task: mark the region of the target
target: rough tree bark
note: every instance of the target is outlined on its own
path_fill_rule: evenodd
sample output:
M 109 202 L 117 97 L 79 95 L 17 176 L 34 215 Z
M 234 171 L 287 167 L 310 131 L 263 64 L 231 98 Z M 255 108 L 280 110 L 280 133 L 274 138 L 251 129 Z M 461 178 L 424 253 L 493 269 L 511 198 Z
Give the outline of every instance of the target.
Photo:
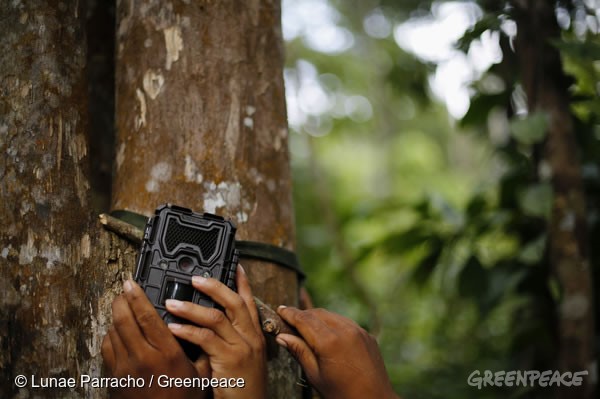
M 586 226 L 585 198 L 579 157 L 569 102 L 569 81 L 563 70 L 558 50 L 551 44 L 551 40 L 560 38 L 560 30 L 557 24 L 552 2 L 544 0 L 515 1 L 515 13 L 518 30 L 516 49 L 520 62 L 521 77 L 527 97 L 530 112 L 537 110 L 545 112 L 549 117 L 547 137 L 542 150 L 543 162 L 547 162 L 551 170 L 551 182 L 554 194 L 552 215 L 549 227 L 549 252 L 552 271 L 561 285 L 562 297 L 558 312 L 558 333 L 559 347 L 557 355 L 558 367 L 564 371 L 574 371 L 588 370 L 590 374 L 584 381 L 583 388 L 563 387 L 557 392 L 559 398 L 592 398 L 596 389 L 593 380 L 594 361 L 594 322 L 592 280 Z
M 86 61 L 84 19 L 82 2 L 74 0 L 59 2 L 37 1 L 2 3 L 0 26 L 2 34 L 0 66 L 0 198 L 0 346 L 0 397 L 91 398 L 104 396 L 100 389 L 32 389 L 30 383 L 20 390 L 12 383 L 17 375 L 44 377 L 77 377 L 81 374 L 100 375 L 102 365 L 99 351 L 110 302 L 119 288 L 124 259 L 134 260 L 134 252 L 99 228 L 90 209 L 85 65 Z
M 121 282 L 133 269 L 136 249 L 99 227 L 90 202 L 91 179 L 98 175 L 90 172 L 85 72 L 86 52 L 83 1 L 47 2 L 34 1 L 3 3 L 0 25 L 2 53 L 11 55 L 0 59 L 0 197 L 0 347 L 0 397 L 105 398 L 103 389 L 19 389 L 12 383 L 17 375 L 44 377 L 77 377 L 82 374 L 101 375 L 100 343 L 110 321 L 110 302 L 121 289 Z M 291 248 L 294 241 L 283 88 L 279 3 L 254 0 L 241 3 L 226 2 L 191 2 L 127 1 L 119 2 L 117 90 L 119 136 L 116 156 L 113 207 L 148 213 L 160 202 L 172 201 L 200 210 L 221 212 L 239 222 L 239 238 L 259 240 Z M 297 303 L 297 276 L 274 265 L 244 262 L 257 295 L 271 305 Z M 287 354 L 272 345 L 270 365 L 270 398 L 299 398 L 298 368 Z
M 117 137 L 116 150 L 116 174 L 113 186 L 113 209 L 129 209 L 149 216 L 158 204 L 169 202 L 186 206 L 198 211 L 216 212 L 233 219 L 238 226 L 238 238 L 265 242 L 293 249 L 294 239 L 291 187 L 287 146 L 287 127 L 282 73 L 283 61 L 279 2 L 274 0 L 249 0 L 242 2 L 178 2 L 121 0 L 117 2 L 116 83 Z M 297 303 L 297 279 L 294 273 L 271 264 L 243 261 L 256 295 L 272 306 Z M 286 352 L 270 344 L 269 383 L 271 398 L 299 398 L 298 368 Z

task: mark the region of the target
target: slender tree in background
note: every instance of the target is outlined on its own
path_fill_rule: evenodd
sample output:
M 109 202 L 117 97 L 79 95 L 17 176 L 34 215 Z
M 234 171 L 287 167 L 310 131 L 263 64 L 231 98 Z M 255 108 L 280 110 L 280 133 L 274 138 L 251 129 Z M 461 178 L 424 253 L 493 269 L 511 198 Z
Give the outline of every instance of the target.
M 27 387 L 21 393 L 12 382 L 17 374 L 58 377 L 101 374 L 100 342 L 110 321 L 110 303 L 121 288 L 121 280 L 133 270 L 136 249 L 98 228 L 90 199 L 90 186 L 106 197 L 88 165 L 90 149 L 96 161 L 106 162 L 106 152 L 89 147 L 86 73 L 85 8 L 83 2 L 69 1 L 57 5 L 40 2 L 2 4 L 3 54 L 12 54 L 0 61 L 1 87 L 0 147 L 5 155 L 0 162 L 2 227 L 0 231 L 1 341 L 2 397 L 28 396 Z M 117 130 L 112 207 L 150 214 L 159 203 L 174 202 L 199 210 L 222 213 L 238 223 L 239 238 L 261 241 L 293 249 L 294 238 L 283 84 L 279 2 L 251 0 L 241 6 L 223 2 L 200 4 L 120 1 L 117 5 L 116 76 Z M 294 273 L 266 263 L 244 261 L 256 295 L 273 305 L 297 303 L 297 280 Z M 299 398 L 298 369 L 287 353 L 270 344 L 270 397 Z M 86 391 L 44 390 L 43 397 L 105 397 L 105 391 L 90 388 Z M 92 89 L 92 105 L 98 102 Z
M 563 70 L 559 49 L 552 43 L 559 41 L 561 33 L 555 15 L 555 8 L 551 2 L 539 0 L 515 3 L 514 17 L 517 24 L 516 52 L 521 81 L 526 94 L 529 113 L 542 112 L 548 119 L 546 138 L 542 145 L 540 158 L 535 160 L 538 165 L 547 164 L 547 176 L 539 176 L 550 179 L 553 191 L 552 211 L 548 231 L 548 247 L 551 269 L 561 287 L 562 297 L 559 304 L 557 332 L 559 345 L 557 359 L 560 370 L 565 371 L 591 370 L 594 359 L 594 321 L 591 264 L 588 252 L 588 239 L 586 221 L 586 201 L 581 169 L 581 163 L 570 105 L 569 87 L 572 83 Z M 584 388 L 576 390 L 563 386 L 559 391 L 559 398 L 592 398 L 593 381 L 588 377 L 584 382 Z

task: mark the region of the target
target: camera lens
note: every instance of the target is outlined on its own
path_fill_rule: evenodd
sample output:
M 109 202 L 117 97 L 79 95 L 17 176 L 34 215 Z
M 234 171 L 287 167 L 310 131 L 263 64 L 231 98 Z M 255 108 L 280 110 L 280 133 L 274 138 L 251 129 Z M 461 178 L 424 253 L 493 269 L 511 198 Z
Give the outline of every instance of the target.
M 194 261 L 189 257 L 185 256 L 178 260 L 178 265 L 181 270 L 185 272 L 190 273 L 194 267 Z
M 192 301 L 194 292 L 194 289 L 191 285 L 174 281 L 172 281 L 167 283 L 165 293 L 164 299 L 175 299 L 183 301 Z

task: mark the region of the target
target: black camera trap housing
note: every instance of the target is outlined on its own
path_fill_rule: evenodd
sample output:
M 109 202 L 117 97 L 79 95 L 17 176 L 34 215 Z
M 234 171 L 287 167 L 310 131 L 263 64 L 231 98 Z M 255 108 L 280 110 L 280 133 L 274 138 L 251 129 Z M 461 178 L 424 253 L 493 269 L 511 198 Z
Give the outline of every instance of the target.
M 150 301 L 166 323 L 192 324 L 171 314 L 166 310 L 165 303 L 166 299 L 176 299 L 193 303 L 212 308 L 223 309 L 209 297 L 194 289 L 191 282 L 192 276 L 196 275 L 215 278 L 235 291 L 235 276 L 239 255 L 235 247 L 235 237 L 236 227 L 232 222 L 214 214 L 206 213 L 200 214 L 186 208 L 170 204 L 166 204 L 158 207 L 146 225 L 134 279 L 142 287 Z M 186 341 L 179 340 L 188 357 L 194 361 L 202 352 L 200 348 Z

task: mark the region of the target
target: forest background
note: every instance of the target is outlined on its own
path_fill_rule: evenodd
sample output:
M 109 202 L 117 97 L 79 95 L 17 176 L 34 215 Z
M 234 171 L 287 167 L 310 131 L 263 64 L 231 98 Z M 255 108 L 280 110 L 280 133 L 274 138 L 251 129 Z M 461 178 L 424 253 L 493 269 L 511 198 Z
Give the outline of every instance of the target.
M 307 285 L 317 305 L 351 317 L 379 337 L 388 370 L 397 391 L 408 398 L 548 397 L 550 391 L 537 388 L 486 388 L 480 391 L 466 383 L 473 370 L 551 370 L 566 362 L 595 370 L 596 349 L 577 351 L 577 339 L 597 343 L 598 332 L 569 337 L 567 314 L 583 314 L 577 328 L 580 332 L 598 321 L 598 298 L 594 305 L 593 286 L 598 291 L 598 249 L 600 167 L 600 41 L 598 37 L 600 1 L 502 1 L 284 0 L 283 5 L 283 32 L 287 47 L 286 82 L 299 253 L 309 277 Z M 578 259 L 587 266 L 566 274 L 561 259 Z M 576 256 L 559 247 L 568 240 L 578 248 Z M 562 205 L 586 203 L 568 212 Z M 577 353 L 567 361 L 563 350 Z M 562 168 L 557 157 L 570 160 Z

